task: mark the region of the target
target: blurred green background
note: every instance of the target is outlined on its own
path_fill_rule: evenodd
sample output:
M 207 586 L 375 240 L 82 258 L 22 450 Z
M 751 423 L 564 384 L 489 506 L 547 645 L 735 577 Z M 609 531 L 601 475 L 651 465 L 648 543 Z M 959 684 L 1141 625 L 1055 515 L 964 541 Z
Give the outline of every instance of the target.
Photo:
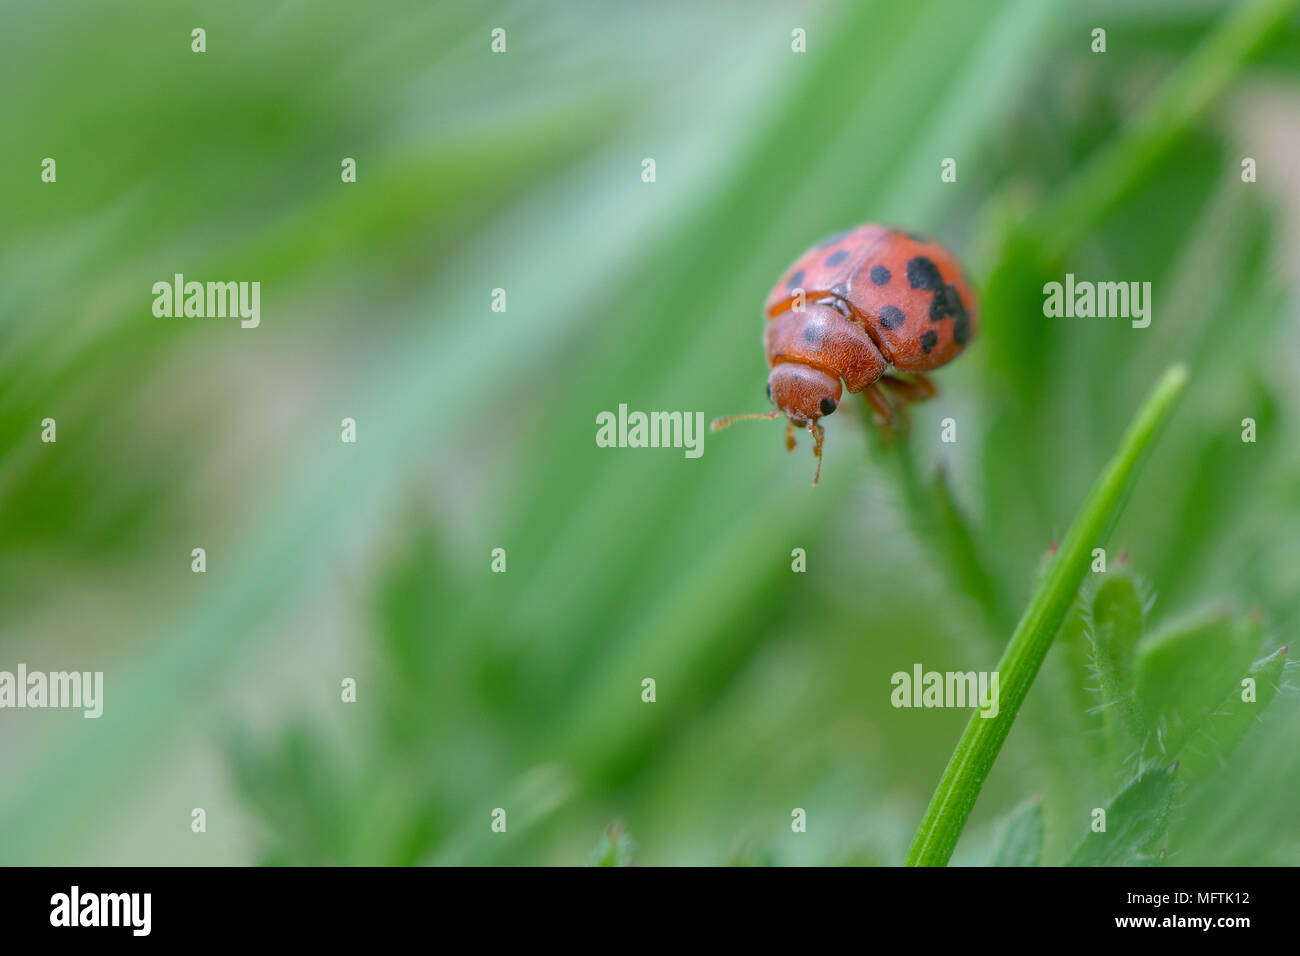
M 1256 613 L 1267 652 L 1291 640 L 1300 622 L 1300 457 L 1296 270 L 1300 217 L 1300 26 L 1290 2 L 993 2 L 654 4 L 159 2 L 56 4 L 21 0 L 0 6 L 0 668 L 104 670 L 106 712 L 0 711 L 0 863 L 584 863 L 618 820 L 639 864 L 899 863 L 967 713 L 890 707 L 893 671 L 990 669 L 1031 589 L 1042 554 L 1063 532 L 1149 384 L 1171 360 L 1189 362 L 1193 382 L 1111 541 L 1152 590 L 1151 627 L 1216 606 Z M 748 424 L 705 438 L 705 455 L 595 447 L 595 415 L 603 410 L 763 411 L 762 301 L 776 277 L 815 239 L 863 220 L 933 233 L 962 257 L 983 298 L 982 337 L 938 378 L 941 396 L 912 414 L 918 480 L 943 467 L 981 558 L 979 591 L 953 577 L 953 553 L 920 530 L 897 471 L 850 408 L 829 420 L 825 470 L 814 492 L 806 438 L 787 456 L 777 424 Z M 1164 846 L 1173 864 L 1295 863 L 1300 857 L 1300 697 L 1284 689 L 1221 769 L 1182 791 Z M 1079 757 L 1099 731 L 1055 650 L 991 776 L 953 862 L 985 863 L 1001 817 L 1031 795 L 1044 800 L 1047 862 L 1060 862 L 1120 781 Z M 1041 285 L 1069 272 L 1086 279 L 1152 281 L 1154 322 L 1043 318 Z M 150 288 L 178 271 L 193 279 L 261 281 L 261 328 L 226 320 L 154 318 Z M 958 443 L 939 444 L 939 420 L 957 418 Z M 791 808 L 808 810 L 808 833 L 790 833 Z M 39 442 L 44 417 L 58 419 L 58 444 Z M 493 808 L 508 809 L 508 833 L 489 832 Z M 339 441 L 342 418 L 357 419 L 357 445 Z M 1258 443 L 1240 442 L 1242 418 L 1258 420 Z M 340 182 L 342 158 L 357 159 L 358 182 Z M 939 182 L 943 158 L 957 159 L 957 183 Z M 207 53 L 190 52 L 192 28 L 207 29 Z M 1240 181 L 1244 156 L 1258 161 L 1258 183 Z M 495 547 L 507 549 L 507 574 L 488 570 Z M 807 549 L 808 573 L 790 572 L 794 547 Z M 358 702 L 339 702 L 345 677 L 358 680 Z M 507 53 L 490 52 L 492 28 L 506 29 Z M 192 574 L 190 549 L 202 546 L 209 570 Z M 57 183 L 39 180 L 45 156 L 57 159 Z M 1093 27 L 1107 29 L 1107 52 L 1091 53 Z M 207 833 L 191 833 L 192 808 L 206 809 Z M 657 703 L 641 702 L 642 678 L 657 680 Z M 807 53 L 791 52 L 792 29 L 807 30 Z M 642 158 L 656 159 L 657 182 L 641 181 Z

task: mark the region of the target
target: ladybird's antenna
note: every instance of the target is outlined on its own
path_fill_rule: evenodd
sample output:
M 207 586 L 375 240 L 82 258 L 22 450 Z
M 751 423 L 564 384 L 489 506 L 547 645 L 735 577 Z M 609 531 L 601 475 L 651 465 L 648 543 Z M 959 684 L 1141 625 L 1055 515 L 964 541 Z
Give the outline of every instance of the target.
M 736 415 L 714 419 L 711 424 L 711 431 L 717 431 L 727 427 L 737 421 L 748 419 L 774 419 L 780 416 L 781 412 L 777 410 L 764 413 L 753 413 Z
M 818 424 L 814 423 L 809 423 L 809 430 L 813 433 L 814 441 L 814 451 L 817 461 L 813 485 L 815 488 L 818 484 L 823 457 L 822 453 L 824 437 L 824 428 Z

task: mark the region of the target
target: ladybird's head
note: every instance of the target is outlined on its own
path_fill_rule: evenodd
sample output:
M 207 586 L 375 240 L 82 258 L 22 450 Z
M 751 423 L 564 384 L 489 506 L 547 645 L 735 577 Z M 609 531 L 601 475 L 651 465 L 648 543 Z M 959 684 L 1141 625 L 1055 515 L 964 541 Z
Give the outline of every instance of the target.
M 768 377 L 768 395 L 772 402 L 796 425 L 802 426 L 814 424 L 821 418 L 831 414 L 835 411 L 842 396 L 842 387 L 839 378 L 800 362 L 781 362 L 773 367 Z
M 739 419 L 775 419 L 784 413 L 790 421 L 787 430 L 787 448 L 794 449 L 793 429 L 797 426 L 806 426 L 813 435 L 817 467 L 813 484 L 817 485 L 820 472 L 824 431 L 817 421 L 836 410 L 842 394 L 840 379 L 802 362 L 787 361 L 776 364 L 770 372 L 768 382 L 768 396 L 778 409 L 765 413 L 739 415 L 715 419 L 711 428 L 716 431 Z

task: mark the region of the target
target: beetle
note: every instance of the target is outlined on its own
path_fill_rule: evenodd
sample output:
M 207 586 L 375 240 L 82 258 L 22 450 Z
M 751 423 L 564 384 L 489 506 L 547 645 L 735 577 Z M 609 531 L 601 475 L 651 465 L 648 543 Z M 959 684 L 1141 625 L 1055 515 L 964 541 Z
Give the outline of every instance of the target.
M 898 419 L 886 393 L 903 402 L 932 398 L 936 390 L 925 373 L 948 363 L 964 351 L 978 329 L 977 301 L 956 257 L 943 246 L 925 236 L 876 224 L 862 224 L 826 238 L 801 255 L 774 286 L 765 303 L 764 349 L 770 370 L 766 391 L 775 411 L 714 419 L 712 429 L 716 431 L 738 420 L 787 417 L 786 444 L 793 451 L 795 427 L 807 427 L 813 436 L 817 468 L 813 484 L 819 481 L 824 433 L 820 420 L 836 411 L 844 390 L 862 394 L 882 427 L 892 428 Z

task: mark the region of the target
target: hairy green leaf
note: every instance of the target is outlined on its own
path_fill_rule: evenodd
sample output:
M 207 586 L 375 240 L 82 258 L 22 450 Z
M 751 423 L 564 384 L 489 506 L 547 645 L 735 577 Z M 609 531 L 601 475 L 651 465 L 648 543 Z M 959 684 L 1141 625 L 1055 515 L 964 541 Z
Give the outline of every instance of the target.
M 1121 750 L 1126 752 L 1139 745 L 1146 735 L 1143 720 L 1135 699 L 1134 656 L 1143 628 L 1144 602 L 1136 579 L 1125 571 L 1118 571 L 1103 578 L 1092 599 L 1092 638 L 1093 660 L 1099 687 L 1106 736 L 1113 754 Z
M 1156 860 L 1151 846 L 1163 835 L 1167 826 L 1177 787 L 1175 776 L 1176 764 L 1166 769 L 1149 772 L 1120 791 L 1105 808 L 1105 830 L 1099 833 L 1091 828 L 1065 864 L 1071 866 L 1103 866 L 1148 865 Z
M 1258 622 L 1250 618 L 1233 618 L 1223 611 L 1215 611 L 1168 628 L 1139 644 L 1136 657 L 1136 695 L 1148 732 L 1144 750 L 1147 758 L 1162 761 L 1176 758 L 1198 728 L 1229 694 L 1258 652 L 1262 638 Z
M 1283 647 L 1255 663 L 1219 705 L 1206 716 L 1181 752 L 1180 761 L 1188 780 L 1197 779 L 1220 767 L 1223 761 L 1236 747 L 1259 719 L 1278 692 L 1286 662 L 1287 648 Z
M 1034 799 L 1023 804 L 1011 812 L 1003 821 L 998 842 L 989 862 L 990 866 L 1035 866 L 1039 864 L 1042 850 L 1044 827 L 1043 811 L 1041 801 Z

